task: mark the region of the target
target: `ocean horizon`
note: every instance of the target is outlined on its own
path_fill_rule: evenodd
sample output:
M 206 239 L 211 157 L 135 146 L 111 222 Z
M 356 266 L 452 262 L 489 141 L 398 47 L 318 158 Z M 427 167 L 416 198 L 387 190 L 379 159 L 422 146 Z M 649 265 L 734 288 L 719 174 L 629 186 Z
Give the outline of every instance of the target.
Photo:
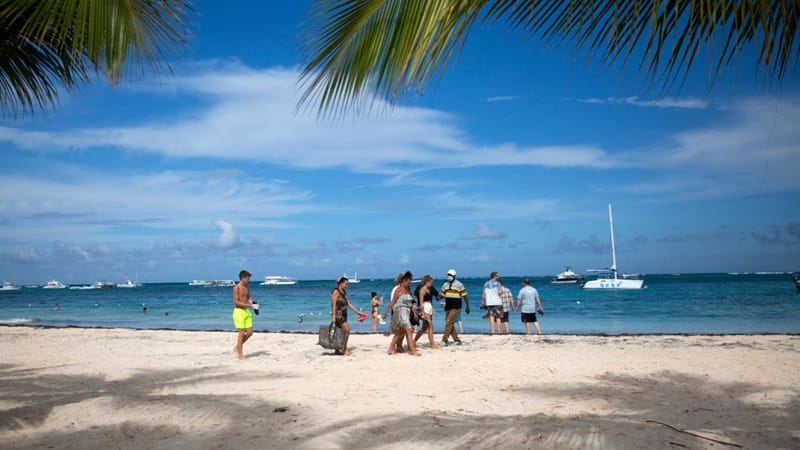
M 546 314 L 538 318 L 545 334 L 631 335 L 648 334 L 800 334 L 800 297 L 789 272 L 754 272 L 748 273 L 671 274 L 643 274 L 645 289 L 628 291 L 583 290 L 577 285 L 552 285 L 549 276 L 529 277 L 541 296 Z M 146 283 L 139 287 L 83 290 L 28 288 L 0 293 L 0 325 L 12 326 L 231 331 L 232 292 L 230 287 L 213 287 L 191 286 L 186 282 Z M 251 281 L 251 295 L 261 305 L 261 314 L 254 317 L 254 331 L 262 332 L 316 333 L 319 326 L 330 323 L 330 292 L 335 286 L 332 280 L 299 280 L 295 286 L 260 286 L 254 277 Z M 463 278 L 463 282 L 470 295 L 471 314 L 462 313 L 464 332 L 468 334 L 489 332 L 489 323 L 480 307 L 480 294 L 485 278 Z M 348 293 L 354 304 L 368 312 L 371 291 L 377 292 L 385 297 L 384 310 L 394 279 L 362 279 L 359 283 L 349 285 Z M 371 318 L 360 324 L 351 312 L 350 323 L 354 333 L 369 333 L 371 328 Z M 435 302 L 434 328 L 437 334 L 443 330 L 444 315 L 439 302 Z M 524 333 L 519 312 L 510 314 L 511 333 Z M 516 297 L 523 277 L 503 277 L 505 283 Z M 389 325 L 379 325 L 379 332 L 384 332 Z M 443 280 L 435 280 L 438 289 Z

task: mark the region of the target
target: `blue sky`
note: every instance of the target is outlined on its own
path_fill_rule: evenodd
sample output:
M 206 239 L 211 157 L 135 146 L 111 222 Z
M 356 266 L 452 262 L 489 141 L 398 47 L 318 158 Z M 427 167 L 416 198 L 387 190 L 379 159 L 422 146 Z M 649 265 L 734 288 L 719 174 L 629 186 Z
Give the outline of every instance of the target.
M 796 70 L 779 83 L 758 79 L 753 57 L 736 60 L 710 85 L 711 61 L 700 59 L 683 87 L 662 93 L 631 67 L 591 65 L 569 48 L 528 39 L 499 25 L 482 24 L 471 34 L 463 53 L 424 93 L 407 96 L 391 110 L 378 102 L 374 113 L 321 122 L 313 110 L 297 109 L 299 69 L 303 60 L 299 32 L 310 2 L 244 4 L 196 1 L 198 14 L 192 51 L 174 65 L 174 75 L 130 81 L 112 87 L 101 81 L 64 97 L 58 109 L 0 121 L 0 277 L 21 284 L 41 284 L 53 277 L 67 283 L 134 278 L 147 282 L 232 278 L 244 267 L 257 278 L 278 273 L 305 279 L 332 279 L 346 272 L 364 278 L 389 278 L 406 269 L 440 278 L 451 267 L 464 276 L 513 275 L 553 275 L 568 265 L 578 272 L 611 264 L 607 203 L 613 204 L 619 271 L 639 273 L 785 271 L 800 270 L 800 85 Z

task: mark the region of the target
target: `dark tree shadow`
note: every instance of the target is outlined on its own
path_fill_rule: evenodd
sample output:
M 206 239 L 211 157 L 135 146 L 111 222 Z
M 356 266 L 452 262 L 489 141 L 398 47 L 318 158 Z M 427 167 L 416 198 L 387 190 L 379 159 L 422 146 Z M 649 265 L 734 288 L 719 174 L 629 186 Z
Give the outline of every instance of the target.
M 194 449 L 231 448 L 233 436 L 249 448 L 313 448 L 346 449 L 391 448 L 451 449 L 534 448 L 554 449 L 735 448 L 676 431 L 661 423 L 748 448 L 800 448 L 800 399 L 795 392 L 789 404 L 769 403 L 770 388 L 747 383 L 719 383 L 700 377 L 664 372 L 642 378 L 608 373 L 588 382 L 566 387 L 562 384 L 544 385 L 535 383 L 512 389 L 513 394 L 534 403 L 546 399 L 553 405 L 589 400 L 603 403 L 602 413 L 562 414 L 499 415 L 468 411 L 421 410 L 417 415 L 391 415 L 391 405 L 386 406 L 387 415 L 358 415 L 352 419 L 320 424 L 317 418 L 332 416 L 306 407 L 302 391 L 289 405 L 264 401 L 261 397 L 245 398 L 219 393 L 177 395 L 162 395 L 165 388 L 173 389 L 230 377 L 221 372 L 188 369 L 139 372 L 124 380 L 107 381 L 101 377 L 47 374 L 51 368 L 25 370 L 4 364 L 0 368 L 0 399 L 11 408 L 0 410 L 0 448 L 42 448 L 57 441 L 57 448 L 181 448 Z M 45 436 L 15 432 L 44 424 L 54 409 L 97 399 L 109 399 L 117 409 L 153 408 L 180 416 L 186 425 L 160 424 L 136 414 L 126 417 L 140 417 L 123 423 L 99 426 L 82 422 Z M 238 380 L 265 383 L 291 375 L 255 371 L 237 374 Z M 334 407 L 358 411 L 357 397 Z M 209 426 L 208 416 L 213 416 L 215 425 Z

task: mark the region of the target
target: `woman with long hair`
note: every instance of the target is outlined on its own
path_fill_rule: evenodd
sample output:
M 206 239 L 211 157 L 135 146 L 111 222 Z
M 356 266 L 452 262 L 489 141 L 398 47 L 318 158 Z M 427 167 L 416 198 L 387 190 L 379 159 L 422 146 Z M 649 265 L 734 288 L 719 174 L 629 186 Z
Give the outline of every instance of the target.
M 414 298 L 410 290 L 410 286 L 413 276 L 410 271 L 406 271 L 403 275 L 399 286 L 393 295 L 390 305 L 394 310 L 390 329 L 394 334 L 387 353 L 391 355 L 396 353 L 398 344 L 405 338 L 408 344 L 408 354 L 414 356 L 422 355 L 416 350 L 416 346 L 412 334 L 412 327 L 410 319 Z
M 431 349 L 439 349 L 440 347 L 435 343 L 432 317 L 434 313 L 432 302 L 433 296 L 433 278 L 427 274 L 423 276 L 417 295 L 419 303 L 422 307 L 421 319 L 423 323 L 414 339 L 415 343 L 419 340 L 421 336 L 427 332 Z
M 348 308 L 359 314 L 363 314 L 363 312 L 352 304 L 347 294 L 347 288 L 349 281 L 346 277 L 340 277 L 337 282 L 337 287 L 331 291 L 331 315 L 336 327 L 341 328 L 344 332 L 344 343 L 342 351 L 336 350 L 335 354 L 351 355 L 348 349 L 348 343 L 350 332 L 350 328 L 347 319 L 347 312 Z

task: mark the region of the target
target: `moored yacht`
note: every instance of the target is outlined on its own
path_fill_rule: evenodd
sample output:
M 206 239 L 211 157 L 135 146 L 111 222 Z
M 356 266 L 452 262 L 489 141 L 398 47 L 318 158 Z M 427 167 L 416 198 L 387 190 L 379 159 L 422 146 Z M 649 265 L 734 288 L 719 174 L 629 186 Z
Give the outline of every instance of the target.
M 17 291 L 21 289 L 20 287 L 16 286 L 11 282 L 7 280 L 6 279 L 3 283 L 2 287 L 0 287 L 0 291 Z
M 125 282 L 119 283 L 116 284 L 116 287 L 121 288 L 133 288 L 140 287 L 141 283 L 133 281 L 129 279 L 128 278 Z
M 584 281 L 584 277 L 572 271 L 570 267 L 566 266 L 564 271 L 557 274 L 557 276 L 551 279 L 551 284 L 574 284 L 579 283 Z
M 41 287 L 44 289 L 64 289 L 68 287 L 68 286 L 64 284 L 57 280 L 51 280 L 47 282 Z
M 617 273 L 616 257 L 615 248 L 614 237 L 613 220 L 611 204 L 609 202 L 608 206 L 611 242 L 612 260 L 612 264 L 610 268 L 606 270 L 600 270 L 601 274 L 597 279 L 584 282 L 581 287 L 584 289 L 641 289 L 643 286 L 643 280 L 626 278 L 618 278 Z
M 280 275 L 273 275 L 269 276 L 265 276 L 263 281 L 259 284 L 263 286 L 276 285 L 293 285 L 297 284 L 297 280 L 293 278 Z

